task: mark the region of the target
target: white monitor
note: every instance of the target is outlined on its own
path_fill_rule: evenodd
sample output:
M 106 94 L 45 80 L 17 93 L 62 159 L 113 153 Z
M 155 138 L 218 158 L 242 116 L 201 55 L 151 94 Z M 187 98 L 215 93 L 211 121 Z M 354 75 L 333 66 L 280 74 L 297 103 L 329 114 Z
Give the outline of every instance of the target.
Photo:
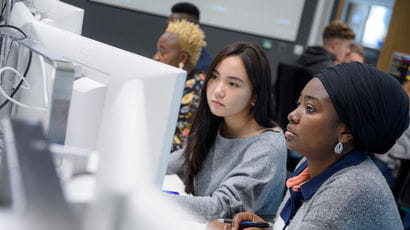
M 40 20 L 46 23 L 57 27 L 63 29 L 70 31 L 74 33 L 81 34 L 82 30 L 83 21 L 84 15 L 84 10 L 78 7 L 62 2 L 58 0 L 33 0 L 33 5 L 37 12 L 39 12 L 43 18 Z
M 16 2 L 13 6 L 12 11 L 10 17 L 10 24 L 17 27 L 21 28 L 22 27 L 28 23 L 30 23 L 34 20 L 34 16 L 31 12 L 23 2 Z
M 11 17 L 12 24 L 19 26 L 23 23 L 31 22 L 31 20 L 37 20 L 50 25 L 79 34 L 81 34 L 82 30 L 83 21 L 84 15 L 84 10 L 75 6 L 62 2 L 58 0 L 29 0 L 31 1 L 20 2 L 16 2 L 13 6 L 13 12 Z
M 34 20 L 24 28 L 30 38 L 42 44 L 49 50 L 60 55 L 81 67 L 79 74 L 80 79 L 75 81 L 73 96 L 71 102 L 73 111 L 70 111 L 67 127 L 67 140 L 70 145 L 84 147 L 80 141 L 87 139 L 95 141 L 95 147 L 91 143 L 87 148 L 95 148 L 100 158 L 97 180 L 98 186 L 119 189 L 137 188 L 141 181 L 153 183 L 159 188 L 162 184 L 170 151 L 186 75 L 185 71 L 167 65 L 67 31 Z M 86 122 L 90 114 L 95 114 L 95 121 L 101 120 L 98 125 L 94 122 Z M 41 98 L 41 84 L 38 84 L 39 90 L 35 95 L 29 96 L 25 98 Z M 80 103 L 93 104 L 93 106 L 85 106 Z M 98 173 L 103 178 L 100 182 Z
M 100 128 L 107 89 L 106 85 L 86 77 L 82 77 L 74 81 L 73 87 L 73 91 L 68 118 L 67 135 L 66 134 L 65 144 L 69 146 L 74 146 L 86 149 L 92 150 L 96 149 Z
M 8 66 L 16 68 L 21 74 L 26 73 L 25 83 L 20 87 L 15 87 L 21 79 L 9 70 L 5 74 L 1 83 L 3 88 L 7 94 L 23 102 L 24 105 L 15 106 L 18 102 L 9 103 L 5 106 L 4 100 L 7 96 L 2 95 L 1 99 L 2 103 L 1 114 L 2 118 L 10 116 L 10 112 L 13 117 L 42 121 L 45 130 L 47 134 L 53 133 L 50 139 L 53 143 L 63 143 L 64 141 L 68 111 L 69 104 L 72 92 L 73 70 L 71 65 L 71 77 L 63 77 L 67 71 L 66 67 L 61 68 L 66 61 L 60 56 L 56 55 L 37 46 L 36 52 L 31 52 L 20 42 L 13 41 L 14 38 L 22 39 L 24 35 L 12 28 L 7 29 L 14 32 L 12 33 L 5 31 L 11 38 L 6 40 L 4 47 L 5 61 L 4 63 Z M 18 2 L 14 4 L 10 19 L 10 24 L 15 27 L 25 30 L 25 34 L 31 34 L 27 27 L 31 22 L 36 21 L 35 17 L 23 2 Z M 52 95 L 52 91 L 62 85 L 65 90 L 59 90 L 60 96 L 56 95 Z M 58 78 L 54 79 L 54 74 L 57 67 L 57 72 Z M 49 123 L 52 123 L 53 129 L 49 129 Z M 28 86 L 32 89 L 26 89 L 22 86 Z M 52 116 L 56 111 L 59 116 Z M 38 56 L 38 52 L 45 54 Z M 26 45 L 30 42 L 23 41 Z M 53 118 L 63 119 L 58 121 Z M 60 103 L 63 98 L 64 103 Z

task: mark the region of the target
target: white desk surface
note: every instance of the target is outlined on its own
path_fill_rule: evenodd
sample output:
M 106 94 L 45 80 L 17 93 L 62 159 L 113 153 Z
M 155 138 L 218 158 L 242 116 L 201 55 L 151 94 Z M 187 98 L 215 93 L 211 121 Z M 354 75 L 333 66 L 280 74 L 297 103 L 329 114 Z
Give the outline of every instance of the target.
M 94 198 L 95 182 L 95 175 L 84 175 L 77 178 L 69 183 L 65 187 L 65 192 L 67 199 L 71 202 L 92 202 Z M 184 185 L 181 179 L 176 175 L 165 175 L 164 181 L 162 189 L 164 190 L 175 191 L 180 193 L 180 195 L 188 195 L 184 191 Z M 206 230 L 206 224 L 192 221 L 186 221 L 186 225 L 189 229 L 194 230 Z
M 181 195 L 187 195 L 184 191 L 185 187 L 182 181 L 177 175 L 173 174 L 174 175 L 166 175 L 164 179 L 164 184 L 163 182 L 162 190 L 173 191 L 177 192 Z

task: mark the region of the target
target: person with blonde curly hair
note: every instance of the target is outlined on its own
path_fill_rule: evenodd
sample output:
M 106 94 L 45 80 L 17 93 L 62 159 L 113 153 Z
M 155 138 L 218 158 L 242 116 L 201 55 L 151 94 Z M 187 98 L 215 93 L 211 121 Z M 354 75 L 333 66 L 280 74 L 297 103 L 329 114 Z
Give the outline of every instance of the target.
M 185 140 L 189 133 L 191 125 L 190 119 L 197 108 L 199 103 L 199 94 L 205 77 L 205 73 L 196 69 L 195 67 L 199 58 L 202 48 L 206 46 L 205 37 L 204 32 L 200 29 L 198 25 L 184 20 L 178 20 L 169 22 L 164 34 L 161 35 L 157 43 L 157 52 L 152 59 L 183 69 L 188 73 L 182 101 L 173 142 L 172 151 L 178 150 L 182 148 Z
M 198 60 L 202 48 L 206 46 L 206 42 L 204 40 L 205 36 L 203 31 L 199 27 L 198 25 L 192 23 L 185 20 L 177 20 L 169 23 L 164 33 L 160 37 L 157 44 L 157 52 L 153 58 L 158 61 L 181 68 L 185 70 L 189 73 L 194 69 Z
M 168 23 L 173 21 L 180 20 L 186 20 L 195 24 L 199 24 L 200 18 L 200 11 L 198 7 L 193 4 L 189 2 L 179 2 L 175 4 L 174 4 L 171 9 L 171 13 L 168 18 L 167 21 Z M 207 71 L 209 68 L 210 64 L 212 60 L 212 56 L 204 46 L 201 51 L 196 67 L 198 70 Z

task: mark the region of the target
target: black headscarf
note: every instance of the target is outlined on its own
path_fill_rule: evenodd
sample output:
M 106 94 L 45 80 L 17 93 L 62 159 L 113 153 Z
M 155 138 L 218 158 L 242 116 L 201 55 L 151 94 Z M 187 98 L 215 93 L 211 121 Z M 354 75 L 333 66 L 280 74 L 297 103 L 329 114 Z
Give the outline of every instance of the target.
M 409 125 L 409 101 L 408 96 L 396 79 L 368 64 L 355 63 L 343 63 L 326 69 L 315 75 L 323 84 L 335 108 L 340 120 L 347 125 L 352 135 L 356 149 L 382 154 L 388 151 Z

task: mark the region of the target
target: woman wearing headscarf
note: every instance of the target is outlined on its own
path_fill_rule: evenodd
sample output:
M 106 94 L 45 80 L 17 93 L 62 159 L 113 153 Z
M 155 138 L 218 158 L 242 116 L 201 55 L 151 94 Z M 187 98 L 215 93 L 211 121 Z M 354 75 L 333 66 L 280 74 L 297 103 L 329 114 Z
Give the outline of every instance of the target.
M 382 154 L 391 148 L 409 124 L 409 100 L 406 94 L 398 82 L 390 76 L 370 65 L 355 62 L 341 64 L 324 70 L 315 76 L 305 87 L 301 94 L 298 107 L 288 115 L 289 123 L 285 134 L 288 148 L 301 154 L 304 158 L 286 182 L 287 190 L 285 197 L 280 206 L 274 225 L 274 229 L 402 229 L 400 218 L 391 190 L 382 175 L 367 154 L 371 152 Z M 264 221 L 253 213 L 239 213 L 234 217 L 232 226 L 220 225 L 213 222 L 212 226 L 228 229 L 238 229 L 240 221 Z

